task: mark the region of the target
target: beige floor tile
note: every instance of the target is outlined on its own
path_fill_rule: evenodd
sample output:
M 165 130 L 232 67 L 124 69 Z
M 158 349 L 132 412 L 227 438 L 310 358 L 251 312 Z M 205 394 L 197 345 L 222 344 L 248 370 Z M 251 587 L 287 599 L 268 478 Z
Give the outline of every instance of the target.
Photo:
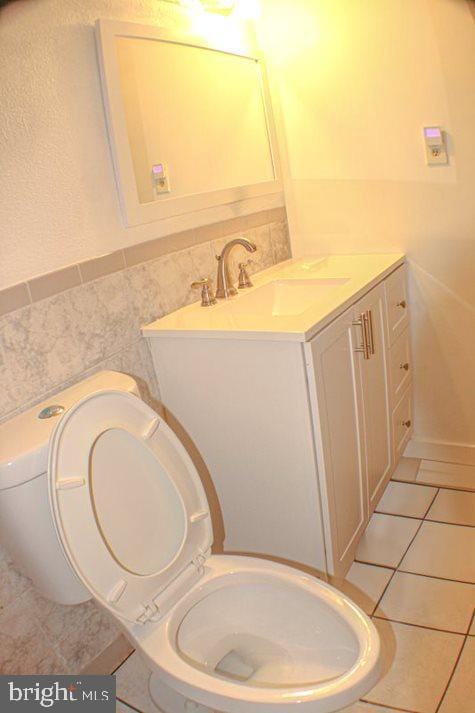
M 453 464 L 436 461 L 422 460 L 416 479 L 417 482 L 435 486 L 468 490 L 475 490 L 475 466 Z
M 137 652 L 134 652 L 116 672 L 116 681 L 117 687 L 116 694 L 119 699 L 144 713 L 157 713 L 157 709 L 152 700 L 149 693 L 148 684 L 150 673 Z
M 438 494 L 427 515 L 427 520 L 432 520 L 456 524 L 471 526 L 475 526 L 475 492 L 448 490 L 441 489 Z
M 425 521 L 400 565 L 400 570 L 436 577 L 475 583 L 475 528 L 430 522 Z
M 460 659 L 455 672 L 438 713 L 472 713 L 475 709 L 475 638 L 468 638 L 466 642 Z
M 396 621 L 466 634 L 471 622 L 475 601 L 475 585 L 466 584 L 405 573 L 397 572 L 394 576 L 375 614 L 382 617 Z
M 420 524 L 418 520 L 382 514 L 374 513 L 358 546 L 355 559 L 362 562 L 396 568 L 417 531 Z
M 354 562 L 349 571 L 345 580 L 334 584 L 349 597 L 368 614 L 372 614 L 384 590 L 393 574 L 393 570 L 386 568 Z
M 402 457 L 399 462 L 398 465 L 393 474 L 392 479 L 398 481 L 415 482 L 417 477 L 421 461 L 420 459 Z
M 370 702 L 419 713 L 435 713 L 449 680 L 464 640 L 463 636 L 441 632 L 375 619 L 374 622 L 380 634 L 383 648 L 383 677 L 364 699 Z
M 389 482 L 381 500 L 376 508 L 377 512 L 419 518 L 423 519 L 429 508 L 437 493 L 437 489 L 428 486 L 414 485 L 409 483 Z

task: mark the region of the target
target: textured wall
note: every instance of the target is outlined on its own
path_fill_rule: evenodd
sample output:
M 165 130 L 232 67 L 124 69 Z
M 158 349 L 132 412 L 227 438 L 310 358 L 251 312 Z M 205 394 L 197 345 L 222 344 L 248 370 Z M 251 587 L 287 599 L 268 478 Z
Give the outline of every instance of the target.
M 159 25 L 174 29 L 193 27 L 193 16 L 177 5 L 157 0 L 22 0 L 6 7 L 0 14 L 0 286 L 5 287 L 60 267 L 181 230 L 233 217 L 236 209 L 232 204 L 190 215 L 127 229 L 122 224 L 104 114 L 95 44 L 94 23 L 99 18 Z M 261 210 L 271 206 L 252 199 L 252 210 Z M 201 142 L 210 138 L 201 136 Z
M 472 0 L 413 0 L 399 3 L 392 0 L 293 0 L 291 12 L 287 0 L 262 0 L 264 7 L 262 40 L 272 65 L 283 108 L 292 179 L 288 196 L 294 251 L 317 254 L 354 252 L 405 251 L 410 258 L 412 322 L 415 374 L 415 427 L 417 438 L 475 446 L 475 277 L 475 142 L 473 138 L 475 123 L 475 27 Z M 448 133 L 450 166 L 426 167 L 421 127 L 439 123 Z
M 153 404 L 159 398 L 159 390 L 147 344 L 140 334 L 139 327 L 196 299 L 198 294 L 190 289 L 190 283 L 200 275 L 215 275 L 216 265 L 215 255 L 232 236 L 227 236 L 136 265 L 45 299 L 6 315 L 0 319 L 0 413 L 3 418 L 10 417 L 57 391 L 101 369 L 112 369 L 125 372 L 136 378 L 146 399 Z M 76 607 L 59 606 L 41 598 L 27 579 L 17 573 L 5 552 L 0 551 L 0 673 L 29 673 L 76 672 L 85 667 L 117 637 L 117 627 L 90 602 Z M 258 245 L 251 272 L 264 269 L 291 256 L 286 220 L 279 221 L 240 232 Z M 240 248 L 233 253 L 236 260 L 242 257 Z

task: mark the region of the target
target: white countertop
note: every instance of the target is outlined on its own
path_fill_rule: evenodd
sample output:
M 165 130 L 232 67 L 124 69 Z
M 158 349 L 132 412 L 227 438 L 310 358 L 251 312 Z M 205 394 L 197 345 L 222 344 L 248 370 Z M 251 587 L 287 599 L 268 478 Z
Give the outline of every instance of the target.
M 405 261 L 404 255 L 400 253 L 390 254 L 340 255 L 291 259 L 252 276 L 253 287 L 239 292 L 237 296 L 227 300 L 219 300 L 215 306 L 203 308 L 199 301 L 178 310 L 144 327 L 141 332 L 148 338 L 172 337 L 181 338 L 215 338 L 282 340 L 307 341 Z

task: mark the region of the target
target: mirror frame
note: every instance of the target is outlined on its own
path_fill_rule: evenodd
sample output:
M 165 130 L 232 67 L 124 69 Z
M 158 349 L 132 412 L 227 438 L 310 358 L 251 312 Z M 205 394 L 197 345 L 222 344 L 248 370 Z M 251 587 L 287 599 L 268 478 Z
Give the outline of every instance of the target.
M 243 24 L 239 49 L 230 49 L 225 38 L 211 41 L 205 37 L 187 32 L 176 32 L 162 27 L 99 19 L 96 23 L 96 36 L 103 97 L 121 209 L 125 225 L 130 227 L 167 219 L 188 216 L 187 227 L 194 227 L 228 218 L 284 205 L 283 187 L 276 131 L 266 71 L 262 56 L 258 50 L 254 34 L 249 26 Z M 132 157 L 120 84 L 119 65 L 115 43 L 117 38 L 151 39 L 163 42 L 214 50 L 256 61 L 259 65 L 262 79 L 262 94 L 270 148 L 274 169 L 275 180 L 271 181 L 175 197 L 171 194 L 148 203 L 139 203 Z M 201 217 L 190 221 L 189 215 L 202 211 Z M 221 207 L 220 211 L 208 210 Z

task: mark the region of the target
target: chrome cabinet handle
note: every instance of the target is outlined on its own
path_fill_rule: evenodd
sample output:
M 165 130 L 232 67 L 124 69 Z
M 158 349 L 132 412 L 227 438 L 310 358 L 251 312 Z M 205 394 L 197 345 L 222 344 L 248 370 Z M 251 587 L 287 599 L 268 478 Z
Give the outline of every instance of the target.
M 406 300 L 402 300 L 396 304 L 397 307 L 401 307 L 402 309 L 406 309 L 407 305 L 407 304 Z
M 363 353 L 364 359 L 369 361 L 371 354 L 370 345 L 368 339 L 368 330 L 367 321 L 368 323 L 367 312 L 361 314 L 359 319 L 353 322 L 353 325 L 361 327 L 362 333 L 362 343 L 361 347 L 355 349 L 355 352 L 359 352 Z
M 410 367 L 410 365 L 407 361 L 406 363 L 401 363 L 400 365 L 400 369 L 402 370 L 409 371 Z
M 374 335 L 373 326 L 372 311 L 369 309 L 366 313 L 367 317 L 368 341 L 370 351 L 371 355 L 375 355 L 375 350 Z

